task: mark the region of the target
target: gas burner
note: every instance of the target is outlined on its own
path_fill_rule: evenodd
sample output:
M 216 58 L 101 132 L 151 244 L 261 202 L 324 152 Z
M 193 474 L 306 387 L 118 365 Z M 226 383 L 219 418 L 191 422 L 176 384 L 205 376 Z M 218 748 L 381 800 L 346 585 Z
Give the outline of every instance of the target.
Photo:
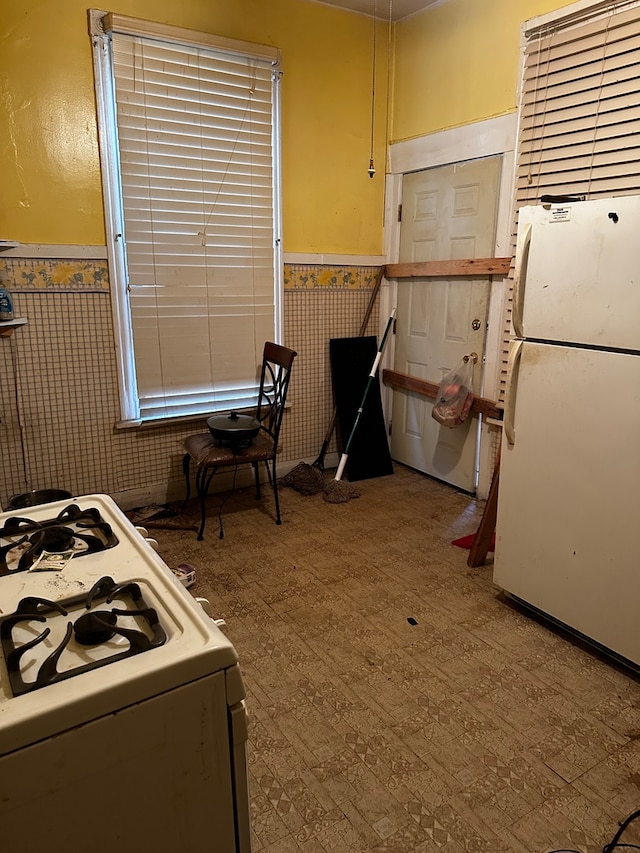
M 77 642 L 83 645 L 89 646 L 98 645 L 106 642 L 114 636 L 114 629 L 117 622 L 117 614 L 112 611 L 103 611 L 95 612 L 91 611 L 81 616 L 73 623 L 74 635 Z
M 148 606 L 137 583 L 129 582 L 118 584 L 110 577 L 104 576 L 86 593 L 57 601 L 31 596 L 21 599 L 13 613 L 0 618 L 0 642 L 7 667 L 12 692 L 14 697 L 163 645 L 167 638 L 156 611 Z M 91 609 L 94 605 L 108 605 L 113 603 L 117 605 L 111 609 Z
M 57 553 L 68 550 L 73 547 L 74 541 L 74 531 L 68 527 L 59 527 L 43 531 L 41 543 L 43 550 Z
M 92 508 L 81 509 L 77 504 L 71 504 L 59 512 L 57 516 L 39 521 L 19 516 L 11 516 L 0 530 L 0 576 L 19 571 L 26 571 L 31 568 L 43 551 L 53 552 L 74 551 L 73 558 L 111 548 L 119 543 L 109 523 L 103 519 L 98 509 Z

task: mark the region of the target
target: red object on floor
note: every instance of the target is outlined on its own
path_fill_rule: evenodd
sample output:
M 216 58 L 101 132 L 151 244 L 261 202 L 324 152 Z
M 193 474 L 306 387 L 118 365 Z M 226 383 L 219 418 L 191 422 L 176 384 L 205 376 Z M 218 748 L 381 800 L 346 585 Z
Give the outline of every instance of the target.
M 458 547 L 470 550 L 473 544 L 476 534 L 474 533 L 463 537 L 453 540 L 451 544 Z M 493 552 L 495 549 L 495 531 L 491 539 L 488 550 Z

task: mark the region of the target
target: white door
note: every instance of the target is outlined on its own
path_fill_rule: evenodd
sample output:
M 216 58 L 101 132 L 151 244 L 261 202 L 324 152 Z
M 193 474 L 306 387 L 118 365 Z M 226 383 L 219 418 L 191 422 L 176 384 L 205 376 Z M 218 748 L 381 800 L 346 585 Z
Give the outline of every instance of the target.
M 640 599 L 640 559 L 637 542 L 637 495 L 640 478 L 640 455 L 637 450 L 640 427 L 640 355 L 526 342 L 512 345 L 518 353 L 506 402 L 499 488 L 494 571 L 495 583 L 528 603 L 628 659 L 640 665 L 640 632 L 638 628 L 638 603 Z
M 488 257 L 494 256 L 496 213 L 502 158 L 497 156 L 422 171 L 404 176 L 403 183 L 399 262 L 411 262 Z M 475 352 L 479 358 L 474 370 L 474 392 L 480 393 L 490 280 L 486 276 L 481 278 L 425 279 L 399 280 L 398 287 L 394 369 L 402 373 L 439 384 L 445 374 L 466 354 Z M 477 417 L 471 417 L 454 429 L 443 427 L 430 416 L 434 401 L 416 394 L 395 390 L 393 396 L 391 450 L 393 459 L 467 491 L 475 491 L 477 445 L 479 434 Z

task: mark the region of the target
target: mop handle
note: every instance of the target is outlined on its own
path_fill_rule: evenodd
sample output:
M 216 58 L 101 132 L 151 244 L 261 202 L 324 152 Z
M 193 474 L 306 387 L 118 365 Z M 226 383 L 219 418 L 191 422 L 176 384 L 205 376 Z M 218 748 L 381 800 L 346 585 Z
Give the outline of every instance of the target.
M 387 322 L 386 328 L 370 372 L 367 381 L 361 402 L 350 434 L 336 472 L 335 480 L 340 480 L 344 471 L 350 448 L 360 420 L 370 387 L 375 377 L 385 346 L 388 335 L 396 315 L 396 309 L 395 306 Z

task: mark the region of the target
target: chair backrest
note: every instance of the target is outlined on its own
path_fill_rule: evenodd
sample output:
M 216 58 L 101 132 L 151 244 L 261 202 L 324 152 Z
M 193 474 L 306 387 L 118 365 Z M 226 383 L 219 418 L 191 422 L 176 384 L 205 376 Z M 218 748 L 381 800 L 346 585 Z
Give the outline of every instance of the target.
M 269 433 L 274 443 L 274 451 L 277 447 L 280 430 L 289 384 L 292 365 L 298 352 L 271 342 L 266 342 L 264 347 L 257 413 L 257 417 L 261 424 L 262 429 Z

